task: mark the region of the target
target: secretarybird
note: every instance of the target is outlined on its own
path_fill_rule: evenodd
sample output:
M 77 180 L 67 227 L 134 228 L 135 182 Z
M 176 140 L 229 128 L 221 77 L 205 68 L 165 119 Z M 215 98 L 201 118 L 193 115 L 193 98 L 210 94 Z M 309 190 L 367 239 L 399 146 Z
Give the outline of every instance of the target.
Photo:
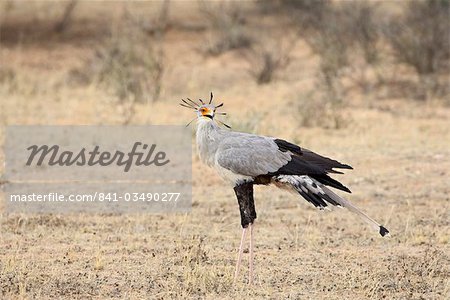
M 197 120 L 196 141 L 199 155 L 202 162 L 216 170 L 222 178 L 229 182 L 233 186 L 238 202 L 243 230 L 238 255 L 235 272 L 235 281 L 238 275 L 241 263 L 244 242 L 248 231 L 250 232 L 249 258 L 249 284 L 253 283 L 253 231 L 256 214 L 253 193 L 253 185 L 267 185 L 272 184 L 280 188 L 287 189 L 299 194 L 306 200 L 319 209 L 323 209 L 330 205 L 345 207 L 358 215 L 383 237 L 390 232 L 356 207 L 347 200 L 333 192 L 329 187 L 350 193 L 349 189 L 339 182 L 329 176 L 328 173 L 343 174 L 333 169 L 352 169 L 352 167 L 329 158 L 325 157 L 281 139 L 239 132 L 235 132 L 221 128 L 219 124 L 230 127 L 214 117 L 219 114 L 226 114 L 215 111 L 224 104 L 216 105 L 212 104 L 213 96 L 212 92 L 208 104 L 199 99 L 200 103 L 195 102 L 188 98 L 179 105 L 195 110 L 197 117 L 191 121 Z

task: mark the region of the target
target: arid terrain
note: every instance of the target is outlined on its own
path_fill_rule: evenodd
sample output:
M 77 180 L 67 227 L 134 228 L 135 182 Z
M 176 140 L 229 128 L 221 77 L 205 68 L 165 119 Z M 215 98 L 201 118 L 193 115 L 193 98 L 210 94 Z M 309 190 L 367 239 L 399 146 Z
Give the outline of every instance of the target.
M 347 198 L 390 230 L 391 237 L 382 238 L 348 210 L 319 211 L 298 196 L 269 187 L 256 187 L 255 195 L 257 213 L 254 287 L 247 284 L 248 254 L 244 254 L 243 267 L 238 282 L 233 285 L 233 275 L 241 231 L 238 206 L 232 187 L 225 185 L 215 173 L 200 163 L 194 151 L 193 166 L 193 208 L 189 214 L 108 214 L 56 215 L 11 214 L 4 210 L 4 196 L 0 195 L 0 299 L 112 299 L 415 299 L 450 299 L 450 253 L 450 109 L 448 92 L 423 99 L 412 94 L 419 81 L 413 69 L 388 57 L 376 68 L 384 79 L 373 83 L 374 72 L 368 71 L 362 88 L 349 76 L 359 72 L 357 54 L 351 53 L 352 66 L 341 70 L 341 99 L 330 104 L 316 94 L 326 89 L 318 80 L 321 58 L 284 13 L 263 13 L 256 2 L 241 4 L 238 11 L 244 12 L 231 30 L 249 31 L 249 47 L 240 35 L 238 46 L 227 49 L 221 41 L 235 43 L 222 30 L 228 21 L 217 20 L 217 9 L 208 2 L 171 2 L 166 12 L 163 2 L 110 3 L 78 2 L 70 12 L 66 2 L 26 2 L 2 1 L 0 7 L 0 145 L 7 125 L 26 124 L 78 125 L 170 124 L 186 125 L 195 115 L 177 104 L 183 97 L 208 99 L 211 90 L 228 114 L 223 120 L 237 130 L 279 137 L 351 165 L 355 169 L 336 177 L 353 191 Z M 273 53 L 280 54 L 279 66 L 267 83 L 257 75 L 259 48 L 255 45 L 281 47 Z M 393 14 L 402 8 L 384 2 L 379 8 Z M 0 151 L 0 174 L 4 168 L 5 156 Z M 227 4 L 219 14 L 233 16 Z M 448 72 L 439 76 L 448 85 Z M 123 80 L 134 79 L 124 86 Z

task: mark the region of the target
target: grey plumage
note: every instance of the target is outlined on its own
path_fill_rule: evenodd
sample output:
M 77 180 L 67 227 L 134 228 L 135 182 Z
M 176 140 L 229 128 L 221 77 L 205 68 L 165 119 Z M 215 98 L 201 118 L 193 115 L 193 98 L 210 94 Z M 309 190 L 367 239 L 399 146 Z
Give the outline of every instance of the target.
M 375 229 L 379 230 L 381 225 L 362 212 L 348 201 L 330 190 L 327 186 L 350 192 L 348 188 L 328 175 L 332 173 L 342 174 L 338 169 L 352 169 L 350 165 L 343 164 L 335 160 L 325 157 L 286 141 L 276 138 L 232 131 L 221 128 L 214 120 L 215 106 L 207 104 L 201 106 L 208 108 L 207 112 L 212 115 L 206 116 L 199 114 L 197 121 L 197 129 L 196 138 L 199 155 L 202 161 L 209 166 L 215 168 L 224 179 L 234 186 L 244 182 L 249 182 L 269 184 L 274 184 L 279 187 L 295 191 L 312 204 L 321 209 L 331 205 L 345 207 L 358 215 Z
M 254 177 L 275 172 L 288 163 L 292 158 L 290 154 L 286 152 L 281 152 L 272 138 L 265 137 L 248 134 L 232 132 L 222 133 L 223 138 L 220 142 L 216 154 L 217 164 L 235 173 Z
M 253 194 L 253 184 L 272 184 L 278 187 L 297 193 L 317 208 L 324 209 L 330 205 L 344 207 L 358 215 L 382 236 L 388 235 L 389 231 L 364 213 L 344 198 L 333 192 L 329 186 L 350 193 L 350 190 L 341 183 L 329 176 L 330 173 L 343 174 L 338 169 L 352 169 L 352 167 L 329 158 L 325 157 L 281 139 L 231 131 L 223 129 L 215 122 L 216 111 L 222 104 L 216 106 L 212 104 L 213 97 L 212 93 L 208 104 L 201 100 L 201 105 L 189 99 L 180 105 L 195 110 L 197 114 L 197 124 L 196 139 L 199 156 L 202 162 L 217 170 L 218 174 L 232 185 L 238 201 L 243 231 L 241 239 L 235 273 L 235 281 L 240 269 L 244 241 L 248 228 L 250 232 L 249 263 L 249 284 L 253 282 L 253 230 L 254 222 L 257 217 Z M 229 126 L 217 120 L 221 125 Z

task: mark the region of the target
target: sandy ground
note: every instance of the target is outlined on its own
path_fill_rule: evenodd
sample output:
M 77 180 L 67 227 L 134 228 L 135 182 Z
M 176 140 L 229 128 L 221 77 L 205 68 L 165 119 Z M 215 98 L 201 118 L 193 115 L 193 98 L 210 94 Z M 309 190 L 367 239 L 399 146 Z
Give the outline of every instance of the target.
M 247 286 L 248 253 L 244 258 L 244 267 L 237 283 L 233 286 L 233 273 L 241 231 L 238 207 L 232 188 L 223 184 L 217 175 L 193 158 L 193 206 L 190 214 L 138 215 L 85 214 L 81 215 L 33 215 L 0 213 L 0 298 L 9 299 L 61 298 L 80 299 L 130 298 L 165 299 L 171 298 L 216 299 L 252 298 L 299 299 L 449 299 L 449 282 L 450 118 L 450 109 L 438 103 L 420 103 L 407 99 L 384 99 L 370 104 L 351 100 L 343 111 L 347 126 L 337 130 L 300 127 L 295 113 L 297 96 L 309 86 L 318 61 L 300 40 L 293 51 L 294 60 L 275 82 L 265 86 L 256 86 L 247 70 L 248 64 L 236 50 L 214 57 L 204 56 L 201 45 L 209 37 L 207 32 L 171 30 L 165 36 L 165 60 L 167 64 L 161 98 L 157 103 L 137 105 L 133 124 L 185 124 L 194 116 L 177 105 L 181 97 L 206 98 L 210 90 L 224 103 L 229 116 L 227 120 L 233 127 L 294 141 L 302 146 L 352 165 L 354 170 L 338 178 L 354 192 L 347 198 L 392 231 L 390 238 L 381 238 L 347 210 L 318 211 L 299 197 L 268 187 L 257 187 L 255 193 L 258 216 L 256 227 L 255 286 Z M 71 69 L 81 66 L 93 52 L 98 36 L 80 33 L 82 24 L 76 23 L 68 32 L 42 43 L 32 39 L 16 40 L 14 33 L 3 34 L 0 56 L 1 66 L 15 71 L 14 83 L 2 81 L 0 92 L 1 141 L 6 125 L 15 124 L 120 124 L 122 109 L 109 94 L 95 85 L 73 86 L 66 79 Z M 191 20 L 188 15 L 180 14 L 179 20 Z M 5 159 L 0 152 L 0 166 Z

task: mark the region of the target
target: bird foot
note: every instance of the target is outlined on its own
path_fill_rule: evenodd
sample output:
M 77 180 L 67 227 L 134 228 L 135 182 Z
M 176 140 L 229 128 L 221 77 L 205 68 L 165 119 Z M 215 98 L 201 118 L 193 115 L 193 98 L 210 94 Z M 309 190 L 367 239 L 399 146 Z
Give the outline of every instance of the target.
M 240 270 L 242 259 L 242 253 L 249 253 L 249 280 L 248 284 L 251 285 L 253 284 L 253 259 L 254 255 L 253 250 L 253 230 L 254 224 L 252 223 L 251 222 L 247 228 L 243 228 L 238 255 L 235 271 L 233 283 L 236 283 L 237 278 Z M 242 248 L 244 247 L 244 242 L 247 234 L 247 230 L 251 231 L 250 232 L 250 242 L 249 249 L 250 250 L 246 251 Z

